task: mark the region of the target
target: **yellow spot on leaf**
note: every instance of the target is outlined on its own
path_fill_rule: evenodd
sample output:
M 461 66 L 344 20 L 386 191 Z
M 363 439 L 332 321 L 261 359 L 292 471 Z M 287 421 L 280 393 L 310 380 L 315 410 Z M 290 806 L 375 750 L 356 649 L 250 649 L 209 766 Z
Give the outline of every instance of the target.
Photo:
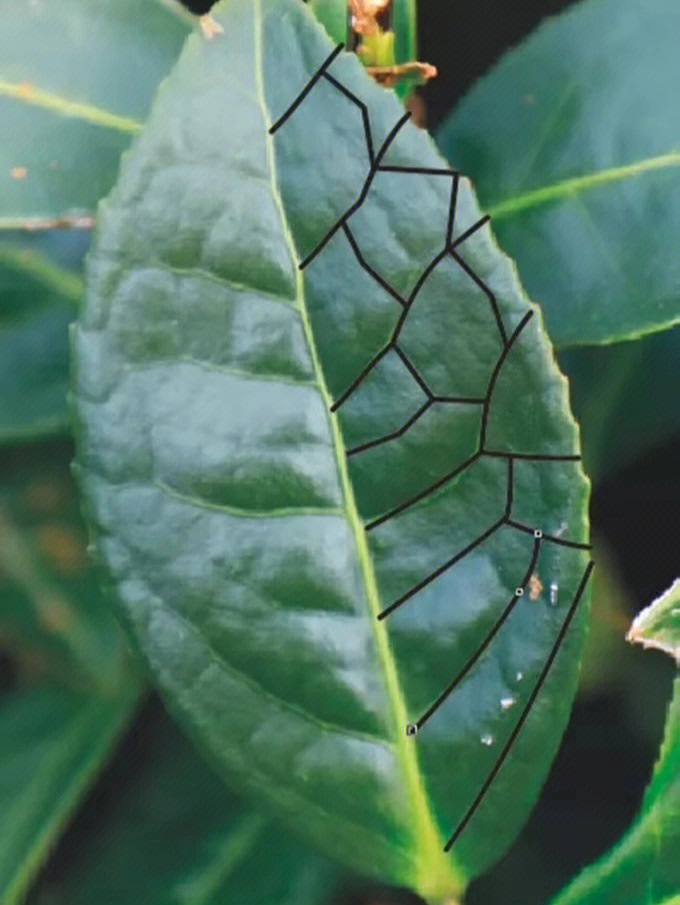
M 22 180 L 28 177 L 28 169 L 24 166 L 16 166 L 11 168 L 10 173 L 11 178 L 15 180 Z
M 537 574 L 535 573 L 530 576 L 528 584 L 529 586 L 529 598 L 532 600 L 536 600 L 540 595 L 543 589 L 543 586 Z

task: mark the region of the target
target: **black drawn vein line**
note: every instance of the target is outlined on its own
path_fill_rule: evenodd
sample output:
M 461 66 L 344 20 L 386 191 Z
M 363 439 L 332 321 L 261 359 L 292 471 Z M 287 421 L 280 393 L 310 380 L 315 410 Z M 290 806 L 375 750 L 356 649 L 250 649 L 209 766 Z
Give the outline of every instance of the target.
M 548 534 L 543 534 L 543 539 L 552 543 L 576 549 L 589 550 L 593 547 L 591 544 L 572 541 Z M 524 524 L 508 518 L 509 526 L 525 533 L 532 533 L 535 529 Z
M 324 73 L 327 68 L 344 48 L 344 44 L 339 44 L 334 49 L 300 93 L 283 114 L 276 121 L 269 129 L 269 134 L 273 134 L 284 124 L 306 97 Z
M 507 335 L 497 302 L 495 295 L 482 279 L 475 273 L 458 253 L 449 244 L 449 251 L 451 256 L 485 294 L 489 301 L 503 345 L 507 345 Z
M 482 419 L 479 448 L 483 450 L 485 442 L 488 416 L 491 399 L 497 378 L 510 350 L 524 328 L 533 315 L 534 311 L 530 309 L 525 314 L 511 335 L 500 355 L 493 370 L 488 386 L 482 415 Z
M 418 719 L 415 724 L 418 730 L 422 727 L 451 694 L 480 658 L 511 613 L 521 597 L 515 592 L 506 606 L 483 640 L 454 678 L 433 703 Z M 530 578 L 533 573 L 539 554 L 541 539 L 537 538 L 534 542 L 530 562 L 521 583 L 517 586 L 525 590 Z
M 506 742 L 493 767 L 475 798 L 443 849 L 449 851 L 466 827 L 473 816 L 504 763 L 516 739 L 519 734 L 542 687 L 567 632 L 582 596 L 594 564 L 592 559 L 586 567 L 572 603 L 531 693 L 512 732 Z
M 378 616 L 379 621 L 383 619 L 458 562 L 489 537 L 504 524 L 506 520 L 504 516 L 465 547 L 423 579 L 413 586 L 405 593 L 386 608 Z
M 348 449 L 346 453 L 348 457 L 362 452 L 402 436 L 412 425 L 416 423 L 432 404 L 432 400 L 428 399 L 400 428 L 390 433 Z

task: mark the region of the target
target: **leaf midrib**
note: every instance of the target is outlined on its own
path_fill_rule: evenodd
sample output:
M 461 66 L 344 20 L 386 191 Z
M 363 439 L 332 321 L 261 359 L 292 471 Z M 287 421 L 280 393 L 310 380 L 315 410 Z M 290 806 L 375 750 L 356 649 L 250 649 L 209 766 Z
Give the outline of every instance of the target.
M 345 505 L 345 513 L 353 535 L 369 608 L 368 615 L 379 661 L 382 667 L 392 719 L 392 740 L 416 819 L 412 838 L 417 851 L 416 865 L 418 889 L 434 889 L 439 893 L 458 891 L 464 884 L 463 872 L 456 868 L 453 858 L 444 853 L 444 842 L 431 813 L 413 745 L 407 743 L 405 729 L 407 722 L 406 707 L 399 683 L 397 671 L 384 624 L 377 618 L 381 609 L 376 581 L 372 566 L 364 529 L 360 519 L 347 467 L 344 445 L 337 417 L 331 410 L 332 402 L 318 354 L 306 305 L 302 271 L 297 265 L 297 253 L 278 186 L 275 151 L 269 128 L 273 121 L 266 100 L 263 75 L 263 20 L 261 0 L 254 0 L 254 51 L 256 96 L 266 128 L 265 140 L 272 195 L 281 219 L 281 226 L 290 257 L 295 264 L 297 301 L 318 387 L 328 413 L 333 447 Z
M 562 180 L 501 200 L 487 207 L 487 212 L 492 219 L 496 220 L 506 218 L 525 210 L 537 207 L 555 200 L 575 195 L 585 190 L 609 183 L 637 177 L 653 171 L 674 167 L 680 167 L 680 150 L 674 150 L 667 153 L 638 160 L 628 164 L 599 170 Z

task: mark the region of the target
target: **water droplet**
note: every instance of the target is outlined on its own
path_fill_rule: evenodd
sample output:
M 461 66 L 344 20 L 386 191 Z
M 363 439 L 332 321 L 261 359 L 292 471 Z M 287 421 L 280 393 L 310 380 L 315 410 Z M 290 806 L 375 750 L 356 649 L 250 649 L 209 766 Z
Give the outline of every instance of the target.
M 516 703 L 516 698 L 513 696 L 508 696 L 501 699 L 500 705 L 503 710 L 507 710 L 511 707 Z
M 417 734 L 418 729 L 417 725 L 410 723 L 406 725 L 406 732 L 407 736 L 413 736 Z
M 539 528 L 535 528 L 533 534 L 534 538 L 538 539 L 542 538 L 543 534 L 542 530 Z
M 521 681 L 523 678 L 523 672 L 519 671 L 516 673 L 516 677 L 515 677 L 517 681 Z
M 480 740 L 482 744 L 488 747 L 492 745 L 494 741 L 494 737 L 490 734 L 486 734 L 481 736 Z
M 524 589 L 521 587 L 517 587 L 515 590 L 515 596 L 517 597 L 521 597 L 524 593 Z
M 557 604 L 559 585 L 555 582 L 551 582 L 549 590 L 549 598 L 551 606 L 555 606 Z

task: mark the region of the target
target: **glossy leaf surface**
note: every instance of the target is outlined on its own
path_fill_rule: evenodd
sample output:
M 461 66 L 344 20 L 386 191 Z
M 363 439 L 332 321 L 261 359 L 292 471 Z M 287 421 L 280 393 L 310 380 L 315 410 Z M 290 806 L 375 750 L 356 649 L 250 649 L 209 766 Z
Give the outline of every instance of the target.
M 86 807 L 79 820 L 102 821 L 96 833 L 79 833 L 70 846 L 76 857 L 69 860 L 66 872 L 58 850 L 34 894 L 29 899 L 29 905 L 49 901 L 55 905 L 129 905 L 132 901 L 153 905 L 251 905 L 322 905 L 330 901 L 340 881 L 340 872 L 330 862 L 292 842 L 284 831 L 242 803 L 208 767 L 170 721 L 146 709 L 135 731 L 140 748 L 127 746 L 125 751 L 133 751 L 134 767 L 109 792 L 113 800 L 107 803 L 104 822 L 96 806 Z
M 128 718 L 134 703 L 134 696 L 106 698 L 82 695 L 54 687 L 14 692 L 0 696 L 0 900 L 6 905 L 21 902 L 29 883 L 61 832 Z
M 261 797 L 325 850 L 361 871 L 416 888 L 433 900 L 455 894 L 510 843 L 535 799 L 568 715 L 585 627 L 586 609 L 572 607 L 584 585 L 587 485 L 578 462 L 578 437 L 539 314 L 523 294 L 510 261 L 497 250 L 466 180 L 451 177 L 428 135 L 405 122 L 396 97 L 373 83 L 350 53 L 337 55 L 291 115 L 268 133 L 334 49 L 308 8 L 294 0 L 233 1 L 213 10 L 226 27 L 219 41 L 190 38 L 176 69 L 156 99 L 148 126 L 124 160 L 119 185 L 100 208 L 97 239 L 89 260 L 87 304 L 73 337 L 79 473 L 100 551 L 114 578 L 128 620 L 170 706 L 240 790 Z M 344 223 L 319 247 L 339 218 Z
M 631 0 L 586 0 L 540 26 L 529 38 L 506 54 L 486 76 L 479 80 L 438 131 L 438 141 L 450 161 L 472 177 L 483 207 L 492 217 L 501 246 L 516 259 L 526 291 L 544 308 L 549 333 L 556 345 L 611 341 L 659 330 L 680 320 L 680 260 L 675 252 L 680 226 L 680 96 L 669 88 L 679 77 L 680 7 L 671 0 L 647 4 Z
M 668 711 L 664 740 L 651 782 L 645 794 L 638 820 L 613 850 L 594 865 L 589 867 L 553 901 L 553 905 L 673 905 L 680 897 L 680 860 L 677 855 L 680 845 L 680 679 L 676 679 L 673 698 Z

